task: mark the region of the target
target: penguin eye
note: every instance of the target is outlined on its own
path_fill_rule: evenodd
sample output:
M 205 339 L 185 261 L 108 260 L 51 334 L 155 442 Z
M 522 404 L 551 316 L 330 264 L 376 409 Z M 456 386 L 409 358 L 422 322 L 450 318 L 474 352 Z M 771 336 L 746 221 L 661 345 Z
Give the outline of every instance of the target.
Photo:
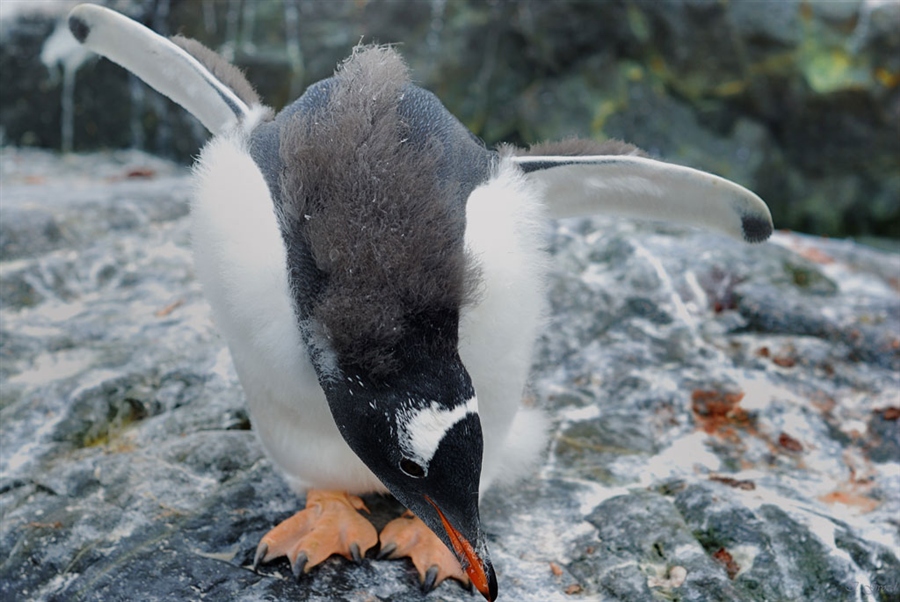
M 425 476 L 425 470 L 422 466 L 407 458 L 403 458 L 399 464 L 399 468 L 407 475 L 413 478 L 421 478 Z

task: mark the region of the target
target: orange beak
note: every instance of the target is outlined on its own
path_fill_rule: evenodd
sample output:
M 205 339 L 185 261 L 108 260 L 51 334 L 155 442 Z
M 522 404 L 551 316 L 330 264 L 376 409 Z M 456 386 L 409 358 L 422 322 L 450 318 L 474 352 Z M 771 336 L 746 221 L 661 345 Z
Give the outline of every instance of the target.
M 435 509 L 451 542 L 455 552 L 472 583 L 479 592 L 490 602 L 497 598 L 497 582 L 492 568 L 486 565 L 478 555 L 469 541 L 457 530 L 451 524 L 440 509 L 428 496 L 424 497 Z

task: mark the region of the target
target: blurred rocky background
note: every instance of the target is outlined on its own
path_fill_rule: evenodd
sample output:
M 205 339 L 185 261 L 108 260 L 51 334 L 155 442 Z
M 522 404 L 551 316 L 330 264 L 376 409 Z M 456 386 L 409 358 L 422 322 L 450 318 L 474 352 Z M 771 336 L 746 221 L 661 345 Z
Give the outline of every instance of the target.
M 109 0 L 104 3 L 167 35 L 177 33 L 197 38 L 243 67 L 268 104 L 279 109 L 300 94 L 307 85 L 329 75 L 357 42 L 398 43 L 419 83 L 437 93 L 451 111 L 490 145 L 503 140 L 521 145 L 574 135 L 631 140 L 658 157 L 718 173 L 757 191 L 771 206 L 778 227 L 822 235 L 897 241 L 900 237 L 900 3 L 895 0 L 611 0 L 607 1 L 545 0 Z M 188 164 L 206 137 L 205 130 L 179 109 L 115 65 L 82 53 L 61 23 L 73 0 L 4 0 L 0 5 L 0 131 L 4 144 L 80 151 L 102 148 L 138 148 Z
M 548 327 L 537 348 L 530 396 L 553 419 L 552 443 L 539 473 L 513 489 L 490 489 L 481 508 L 504 599 L 527 602 L 687 600 L 894 602 L 900 590 L 900 255 L 841 240 L 784 231 L 753 247 L 697 230 L 598 218 L 551 224 Z M 332 559 L 297 583 L 284 559 L 250 570 L 260 535 L 302 505 L 260 451 L 227 349 L 216 332 L 192 268 L 188 219 L 189 162 L 206 137 L 199 123 L 116 66 L 83 53 L 61 25 L 70 0 L 0 0 L 0 414 L 0 600 L 227 600 L 474 601 L 470 594 L 451 582 L 424 598 L 410 562 Z M 771 204 L 778 227 L 896 245 L 899 238 L 900 1 L 477 2 L 473 0 L 383 1 L 120 0 L 108 3 L 160 31 L 197 37 L 244 67 L 270 105 L 280 107 L 331 71 L 358 41 L 399 42 L 417 77 L 489 144 L 502 140 L 523 144 L 575 134 L 630 139 L 660 157 L 719 173 L 755 189 Z M 381 525 L 400 511 L 381 497 L 367 500 Z

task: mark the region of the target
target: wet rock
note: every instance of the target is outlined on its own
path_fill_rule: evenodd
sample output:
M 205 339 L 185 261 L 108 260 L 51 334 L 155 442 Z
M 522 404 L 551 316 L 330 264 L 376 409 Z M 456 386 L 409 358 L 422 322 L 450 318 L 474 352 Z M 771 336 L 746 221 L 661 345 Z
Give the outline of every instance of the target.
M 754 490 L 746 490 L 711 483 L 692 485 L 674 496 L 674 503 L 695 538 L 714 560 L 728 559 L 734 573 L 726 573 L 736 589 L 747 599 L 847 599 L 859 585 L 870 579 L 880 581 L 897 570 L 897 562 L 887 548 L 872 544 L 874 556 L 889 554 L 888 563 L 875 571 L 862 571 L 846 552 L 850 540 L 857 539 L 841 521 L 822 520 L 813 509 L 796 500 L 773 498 L 767 501 Z M 834 546 L 822 542 L 834 541 Z
M 613 598 L 628 601 L 648 600 L 654 598 L 654 594 L 675 595 L 684 600 L 741 599 L 738 590 L 716 563 L 704 550 L 673 503 L 661 495 L 648 491 L 617 496 L 605 501 L 592 511 L 585 519 L 597 529 L 595 542 L 581 542 L 591 550 L 573 563 L 572 570 L 577 577 Z M 685 578 L 672 581 L 673 571 L 682 573 Z
M 521 485 L 487 492 L 481 509 L 504 600 L 776 599 L 893 600 L 900 596 L 896 517 L 900 511 L 898 408 L 900 340 L 900 257 L 848 242 L 780 232 L 766 245 L 747 246 L 710 234 L 670 226 L 599 219 L 561 221 L 548 230 L 555 265 L 549 277 L 551 312 L 537 351 L 530 397 L 549 412 L 554 424 L 551 447 L 539 472 Z M 234 369 L 192 273 L 186 213 L 186 170 L 139 153 L 68 157 L 4 149 L 0 154 L 4 240 L 18 240 L 0 250 L 0 599 L 67 600 L 192 599 L 405 600 L 422 598 L 409 562 L 332 558 L 296 583 L 284 559 L 250 570 L 258 538 L 302 505 L 267 461 L 252 431 Z M 366 499 L 378 527 L 401 512 L 396 502 L 376 496 Z M 473 600 L 457 583 L 446 583 L 426 599 Z M 46 215 L 62 235 L 52 239 L 30 229 Z

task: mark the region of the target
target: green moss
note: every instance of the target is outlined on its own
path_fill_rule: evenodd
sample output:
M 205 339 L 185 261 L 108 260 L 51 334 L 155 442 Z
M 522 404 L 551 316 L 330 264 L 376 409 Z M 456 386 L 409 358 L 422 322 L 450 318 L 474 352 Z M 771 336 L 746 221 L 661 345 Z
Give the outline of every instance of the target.
M 650 27 L 644 13 L 640 8 L 633 4 L 628 4 L 626 13 L 629 30 L 636 39 L 642 43 L 646 43 L 650 40 L 651 34 Z
M 120 399 L 110 399 L 105 418 L 98 419 L 91 422 L 82 436 L 81 442 L 84 447 L 104 446 L 112 442 L 132 425 L 146 418 L 150 413 L 144 403 L 137 398 L 127 394 Z
M 820 94 L 827 94 L 839 91 L 858 89 L 867 89 L 873 85 L 871 70 L 859 58 L 850 55 L 842 49 L 817 49 L 802 61 L 800 66 L 807 82 L 814 91 Z
M 838 288 L 835 283 L 810 264 L 804 264 L 787 261 L 782 265 L 790 283 L 806 292 L 822 295 L 833 295 L 838 292 Z

